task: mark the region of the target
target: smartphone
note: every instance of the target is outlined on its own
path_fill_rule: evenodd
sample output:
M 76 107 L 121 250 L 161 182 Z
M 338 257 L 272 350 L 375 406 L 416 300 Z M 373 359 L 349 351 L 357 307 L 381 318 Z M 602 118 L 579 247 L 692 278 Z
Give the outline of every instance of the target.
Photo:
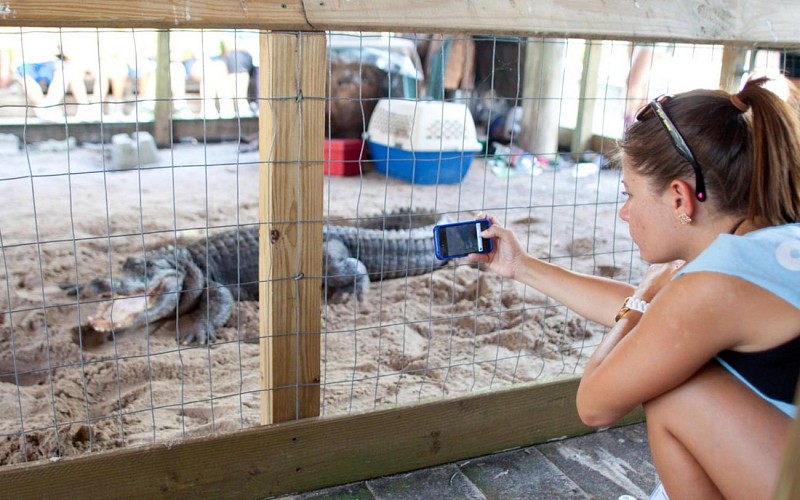
M 490 253 L 493 249 L 493 244 L 491 238 L 481 238 L 481 232 L 489 228 L 491 224 L 488 219 L 475 220 L 441 224 L 434 227 L 433 231 L 435 255 L 440 260 L 447 260 L 466 256 L 471 253 Z

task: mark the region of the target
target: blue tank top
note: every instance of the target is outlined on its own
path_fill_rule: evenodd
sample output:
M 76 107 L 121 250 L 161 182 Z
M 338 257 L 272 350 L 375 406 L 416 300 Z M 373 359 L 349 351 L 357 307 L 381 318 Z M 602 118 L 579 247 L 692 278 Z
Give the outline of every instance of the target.
M 738 277 L 754 284 L 772 293 L 800 309 L 800 222 L 760 229 L 741 236 L 722 234 L 694 260 L 681 269 L 676 277 L 692 272 L 711 271 Z M 759 395 L 792 417 L 796 415 L 796 408 L 792 403 L 800 374 L 800 336 L 783 344 L 764 351 L 747 353 L 728 350 L 717 354 L 717 361 Z

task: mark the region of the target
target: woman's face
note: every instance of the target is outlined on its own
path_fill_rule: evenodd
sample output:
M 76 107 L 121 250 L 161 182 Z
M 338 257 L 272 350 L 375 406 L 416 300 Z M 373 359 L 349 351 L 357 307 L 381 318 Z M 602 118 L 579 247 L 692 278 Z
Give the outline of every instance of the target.
M 657 193 L 649 185 L 646 178 L 629 168 L 627 162 L 623 160 L 623 193 L 627 199 L 619 211 L 619 215 L 622 220 L 628 223 L 631 237 L 639 248 L 641 256 L 645 261 L 652 263 L 667 262 L 675 259 L 678 251 L 675 240 L 674 211 L 671 206 L 670 199 L 666 193 Z

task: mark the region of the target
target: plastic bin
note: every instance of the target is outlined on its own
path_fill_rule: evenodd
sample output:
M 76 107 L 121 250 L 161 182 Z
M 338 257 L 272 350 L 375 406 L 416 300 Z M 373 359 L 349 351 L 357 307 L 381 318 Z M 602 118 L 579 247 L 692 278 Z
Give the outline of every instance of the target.
M 362 163 L 366 158 L 366 147 L 363 140 L 359 139 L 326 139 L 324 147 L 324 175 L 344 176 L 357 175 L 361 172 Z
M 413 101 L 394 99 L 380 99 L 371 117 L 366 137 L 372 159 L 377 172 L 417 184 L 449 184 L 461 182 L 466 174 L 476 153 L 483 147 L 478 141 L 475 125 L 470 111 L 464 104 L 438 101 Z

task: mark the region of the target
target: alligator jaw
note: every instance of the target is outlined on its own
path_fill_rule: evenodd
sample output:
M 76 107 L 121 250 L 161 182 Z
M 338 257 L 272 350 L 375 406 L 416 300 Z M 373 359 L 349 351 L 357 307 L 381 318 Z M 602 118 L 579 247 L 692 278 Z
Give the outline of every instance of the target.
M 119 295 L 115 296 L 111 299 L 100 304 L 94 316 L 90 316 L 88 319 L 89 326 L 96 331 L 106 333 L 127 328 L 131 326 L 139 316 L 146 313 L 156 302 L 157 296 L 149 294 L 147 295 L 137 295 L 131 296 Z

